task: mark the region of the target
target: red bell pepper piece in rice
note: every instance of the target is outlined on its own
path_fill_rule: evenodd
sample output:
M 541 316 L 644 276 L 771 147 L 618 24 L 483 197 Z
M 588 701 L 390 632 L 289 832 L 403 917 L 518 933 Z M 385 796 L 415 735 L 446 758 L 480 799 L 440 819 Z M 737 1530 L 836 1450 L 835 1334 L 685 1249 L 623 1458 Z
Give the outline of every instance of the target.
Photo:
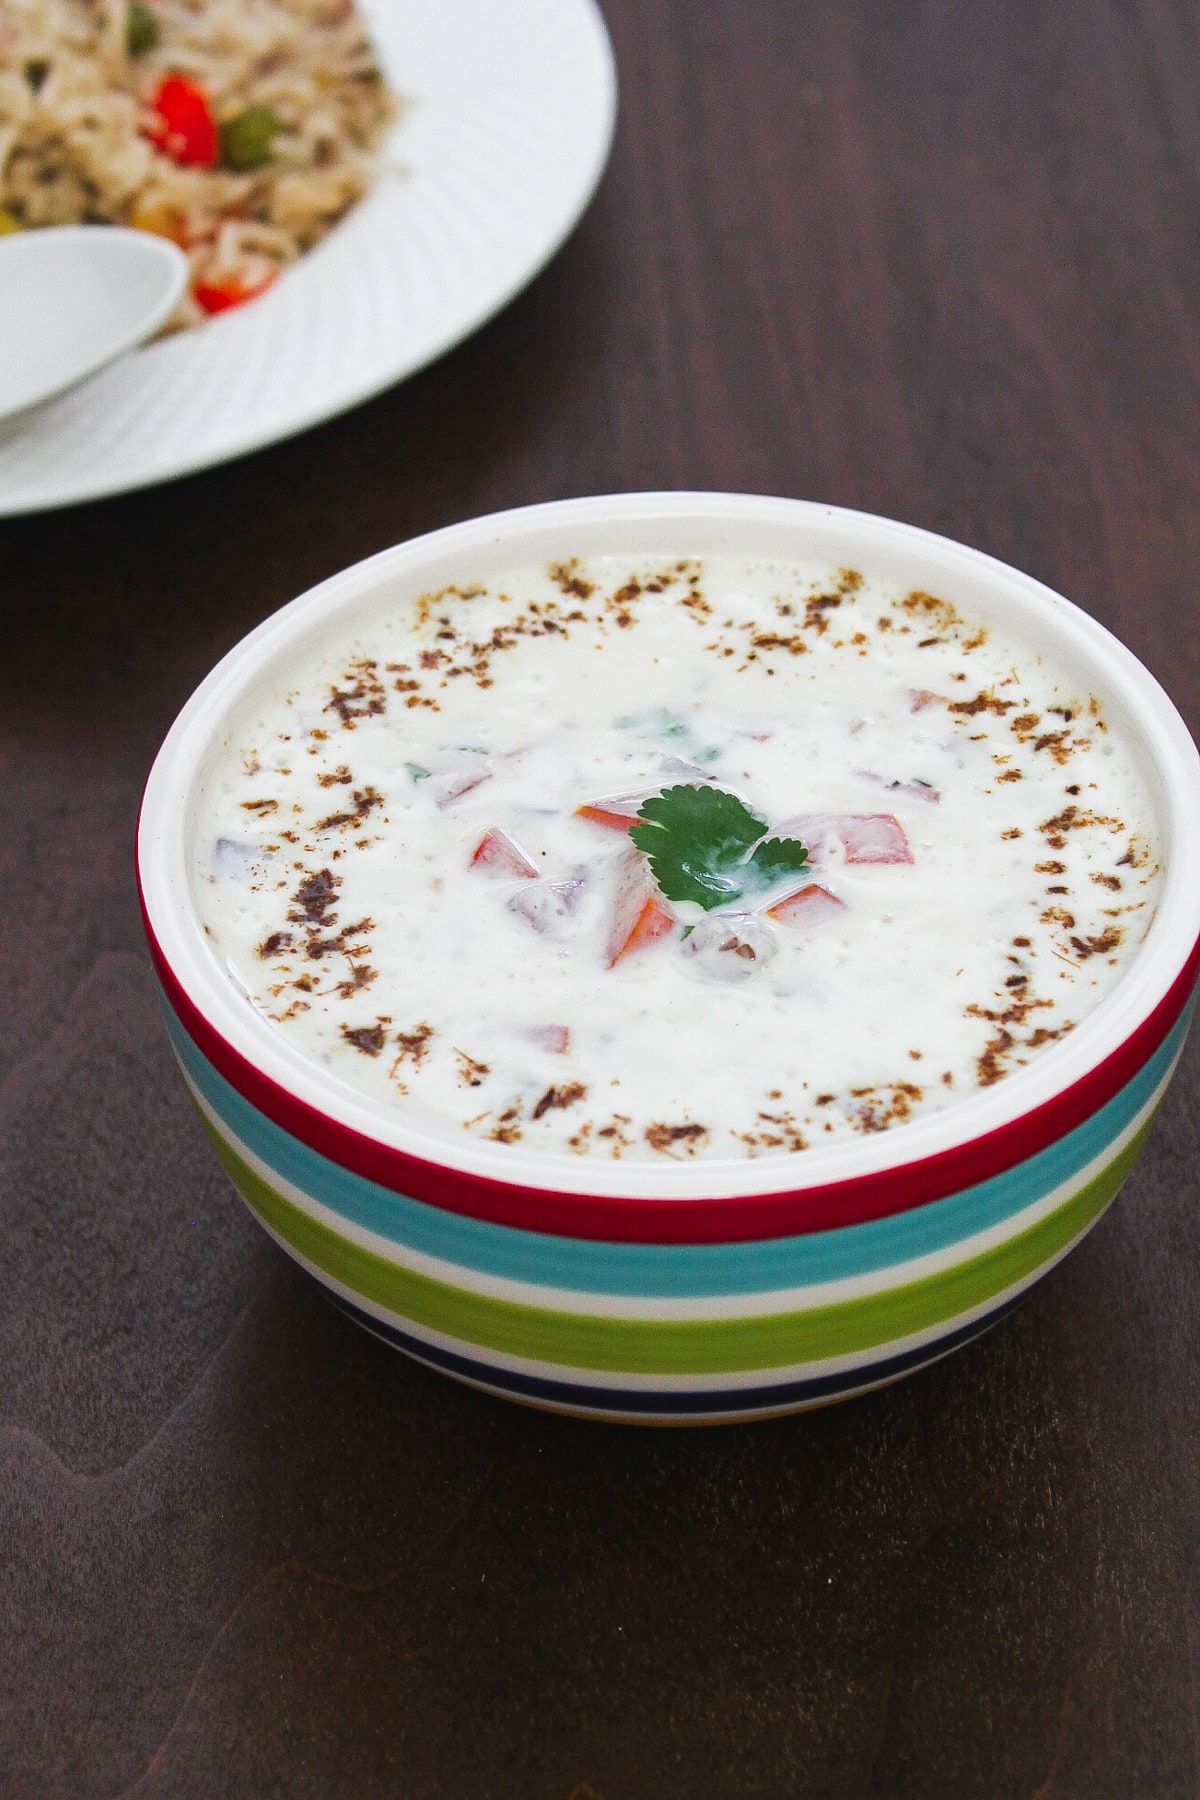
M 153 98 L 151 113 L 143 126 L 144 133 L 167 155 L 182 165 L 213 167 L 218 159 L 218 129 L 207 94 L 199 85 L 180 75 L 167 75 L 161 81 Z
M 509 878 L 538 879 L 538 870 L 507 833 L 497 828 L 492 828 L 485 833 L 472 855 L 470 866 L 484 873 Z
M 649 947 L 677 930 L 677 921 L 663 901 L 645 858 L 640 851 L 632 850 L 624 860 L 617 879 L 610 925 L 605 950 L 605 961 L 611 969 L 625 957 Z
M 213 315 L 241 305 L 265 292 L 278 278 L 280 268 L 265 258 L 255 258 L 229 273 L 207 281 L 195 281 L 191 291 L 197 303 L 206 313 Z

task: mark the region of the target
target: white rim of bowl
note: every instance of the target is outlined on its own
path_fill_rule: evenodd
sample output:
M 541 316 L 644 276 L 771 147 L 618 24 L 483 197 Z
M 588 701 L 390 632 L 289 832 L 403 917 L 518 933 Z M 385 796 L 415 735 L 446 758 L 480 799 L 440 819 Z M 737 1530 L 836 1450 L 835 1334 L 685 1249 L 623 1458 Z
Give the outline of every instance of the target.
M 1177 710 L 1155 678 L 1117 638 L 1062 595 L 983 552 L 913 526 L 872 514 L 782 497 L 667 490 L 550 502 L 470 519 L 394 546 L 340 572 L 278 610 L 238 643 L 198 687 L 170 729 L 148 778 L 139 824 L 137 858 L 145 908 L 163 956 L 185 993 L 220 1037 L 271 1081 L 345 1127 L 424 1162 L 505 1184 L 579 1195 L 646 1199 L 749 1197 L 808 1189 L 910 1165 L 1004 1127 L 1066 1090 L 1110 1056 L 1152 1012 L 1178 977 L 1200 933 L 1200 756 Z M 823 536 L 852 535 L 856 563 L 870 565 L 871 551 L 921 561 L 927 587 L 973 578 L 1009 603 L 1033 633 L 1050 636 L 1068 667 L 1080 665 L 1146 758 L 1145 774 L 1161 827 L 1164 880 L 1155 918 L 1131 965 L 1113 989 L 1067 1037 L 996 1085 L 889 1132 L 777 1159 L 698 1159 L 684 1164 L 608 1163 L 464 1143 L 413 1126 L 398 1111 L 329 1076 L 256 1012 L 219 965 L 197 918 L 191 891 L 189 818 L 197 774 L 209 761 L 223 724 L 257 679 L 304 636 L 328 630 L 331 619 L 377 592 L 442 585 L 454 577 L 437 566 L 467 555 L 494 555 L 502 567 L 572 554 L 716 554 L 723 530 L 733 536 L 753 527 L 794 532 L 795 549 L 770 554 L 803 560 Z M 571 530 L 605 533 L 613 540 L 603 548 L 579 549 L 562 541 Z

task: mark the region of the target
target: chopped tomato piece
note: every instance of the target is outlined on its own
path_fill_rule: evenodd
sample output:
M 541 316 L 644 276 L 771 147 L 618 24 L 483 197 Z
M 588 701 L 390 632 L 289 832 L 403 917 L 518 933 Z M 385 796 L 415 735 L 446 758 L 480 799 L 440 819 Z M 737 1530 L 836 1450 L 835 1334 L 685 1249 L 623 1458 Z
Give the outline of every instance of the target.
M 557 1025 L 549 1025 L 530 1031 L 532 1041 L 551 1054 L 564 1055 L 568 1053 L 570 1046 L 570 1032 L 568 1027 Z
M 604 828 L 625 833 L 636 819 L 636 811 L 631 811 L 622 813 L 610 807 L 602 807 L 598 805 L 586 805 L 576 808 L 576 815 Z
M 646 788 L 642 794 L 615 794 L 609 799 L 593 799 L 584 806 L 576 806 L 576 819 L 589 819 L 594 824 L 601 824 L 606 832 L 627 832 L 648 800 L 662 793 L 662 788 Z
M 882 814 L 820 814 L 795 819 L 779 829 L 779 835 L 797 836 L 809 849 L 815 860 L 822 845 L 838 844 L 847 864 L 912 864 L 913 858 L 906 835 L 895 816 Z
M 507 833 L 494 827 L 486 832 L 471 857 L 471 866 L 489 874 L 513 878 L 538 879 L 538 870 Z
M 608 943 L 607 959 L 610 969 L 626 956 L 649 947 L 676 930 L 676 920 L 655 895 L 645 899 L 627 930 L 616 925 Z
M 905 832 L 893 815 L 872 814 L 868 815 L 848 815 L 838 821 L 847 863 L 913 863 L 913 858 Z
M 767 909 L 766 916 L 782 925 L 790 927 L 807 927 L 815 925 L 845 910 L 845 904 L 825 888 L 817 884 L 809 884 Z
M 259 296 L 273 284 L 280 272 L 277 266 L 269 263 L 265 268 L 256 266 L 253 271 L 238 271 L 213 282 L 196 282 L 192 288 L 193 297 L 205 312 L 211 315 L 239 306 Z M 267 259 L 258 259 L 265 264 Z
M 216 164 L 218 157 L 218 135 L 216 123 L 207 94 L 199 85 L 180 75 L 167 75 L 161 81 L 153 99 L 151 115 L 143 127 L 145 134 L 162 150 L 180 164 L 210 167 Z
M 677 922 L 663 901 L 645 858 L 634 849 L 625 861 L 618 878 L 605 954 L 606 965 L 611 968 L 626 956 L 645 949 L 676 930 Z
M 651 795 L 647 793 L 640 795 L 610 798 L 582 805 L 576 808 L 576 815 L 609 830 L 625 833 L 636 820 L 640 808 Z
M 693 763 L 677 757 L 663 760 L 662 769 L 675 780 L 636 794 L 599 799 L 576 807 L 576 815 L 607 829 L 624 833 L 637 818 L 641 808 L 647 800 L 660 794 L 665 786 L 678 785 L 680 779 L 691 785 L 713 782 L 713 776 Z

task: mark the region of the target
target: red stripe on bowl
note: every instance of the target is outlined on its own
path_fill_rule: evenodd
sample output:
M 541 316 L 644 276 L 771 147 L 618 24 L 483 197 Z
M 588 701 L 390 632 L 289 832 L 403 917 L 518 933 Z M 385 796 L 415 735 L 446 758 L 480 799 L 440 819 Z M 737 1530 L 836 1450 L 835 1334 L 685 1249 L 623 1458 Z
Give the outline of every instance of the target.
M 142 909 L 152 958 L 171 1007 L 201 1053 L 252 1106 L 314 1151 L 367 1180 L 442 1209 L 492 1223 L 559 1236 L 617 1242 L 679 1244 L 742 1242 L 799 1235 L 897 1214 L 987 1180 L 1024 1161 L 1083 1123 L 1132 1079 L 1169 1033 L 1189 1000 L 1200 966 L 1200 939 L 1165 996 L 1119 1048 L 1076 1083 L 1038 1107 L 986 1135 L 919 1161 L 813 1188 L 750 1196 L 657 1199 L 588 1195 L 522 1186 L 429 1162 L 369 1138 L 308 1104 L 266 1076 L 221 1036 L 196 1007 L 171 970 Z

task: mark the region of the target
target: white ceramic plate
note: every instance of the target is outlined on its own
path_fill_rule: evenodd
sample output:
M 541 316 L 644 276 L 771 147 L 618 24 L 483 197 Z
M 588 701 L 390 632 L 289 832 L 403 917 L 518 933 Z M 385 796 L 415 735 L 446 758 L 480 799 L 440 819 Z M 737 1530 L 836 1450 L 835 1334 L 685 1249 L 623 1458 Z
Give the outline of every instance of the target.
M 612 51 L 595 0 L 364 0 L 373 35 L 394 87 L 412 101 L 386 153 L 388 163 L 374 189 L 324 242 L 260 299 L 186 334 L 143 347 L 37 411 L 0 426 L 0 516 L 25 513 L 140 488 L 258 449 L 345 410 L 435 359 L 492 316 L 538 272 L 570 232 L 594 191 L 608 156 L 617 102 Z

